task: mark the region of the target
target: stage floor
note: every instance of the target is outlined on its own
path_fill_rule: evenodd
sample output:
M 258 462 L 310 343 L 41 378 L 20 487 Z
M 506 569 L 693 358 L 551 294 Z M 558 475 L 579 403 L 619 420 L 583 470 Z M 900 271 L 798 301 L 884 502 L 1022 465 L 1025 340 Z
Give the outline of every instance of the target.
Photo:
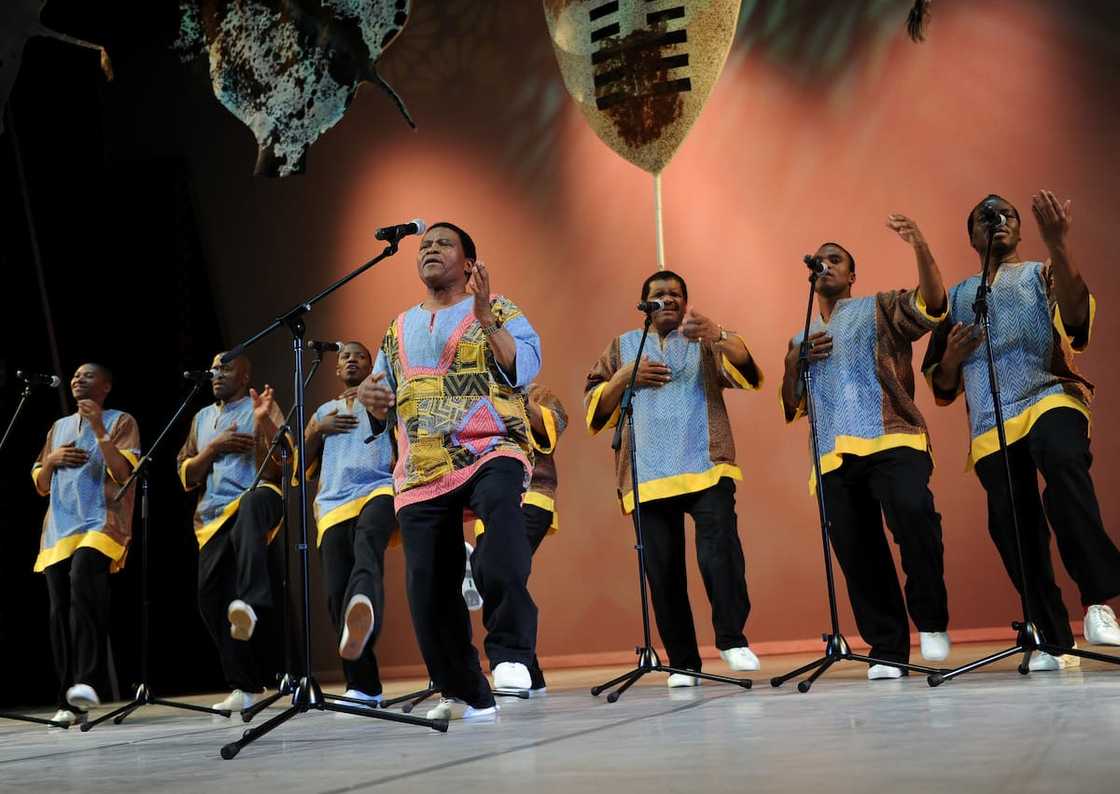
M 799 694 L 791 683 L 773 690 L 767 680 L 811 658 L 804 655 L 765 657 L 753 691 L 710 683 L 695 689 L 667 690 L 662 674 L 649 676 L 614 705 L 588 695 L 588 686 L 622 672 L 622 668 L 551 672 L 549 694 L 531 700 L 501 699 L 501 713 L 492 721 L 453 722 L 445 735 L 420 727 L 318 712 L 301 715 L 225 762 L 217 750 L 241 734 L 243 723 L 149 706 L 143 708 L 122 725 L 105 724 L 87 733 L 0 720 L 0 790 L 104 792 L 211 792 L 512 791 L 534 793 L 543 791 L 662 792 L 924 791 L 1113 792 L 1120 790 L 1120 670 L 1088 661 L 1079 669 L 1020 677 L 1007 662 L 932 689 L 919 677 L 868 683 L 862 666 L 846 664 L 823 677 L 808 694 Z M 957 665 L 991 651 L 995 645 L 957 646 L 950 661 Z M 385 690 L 389 697 L 423 682 L 395 682 Z

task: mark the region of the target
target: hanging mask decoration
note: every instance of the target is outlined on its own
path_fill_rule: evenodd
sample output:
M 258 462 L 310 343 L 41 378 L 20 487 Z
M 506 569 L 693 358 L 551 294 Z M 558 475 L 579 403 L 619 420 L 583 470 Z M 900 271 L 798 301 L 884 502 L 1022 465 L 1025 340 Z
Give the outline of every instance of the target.
M 411 0 L 187 0 L 181 3 L 182 16 L 176 49 L 186 56 L 207 55 L 213 91 L 218 100 L 251 130 L 259 146 L 255 175 L 286 176 L 304 172 L 308 147 L 342 118 L 362 81 L 375 83 L 391 97 L 409 125 L 415 127 L 400 97 L 376 72 L 376 62 L 402 30 L 410 14 Z
M 673 157 L 700 114 L 725 63 L 735 33 L 741 0 L 542 0 L 552 42 L 567 89 L 597 136 L 623 158 L 654 175 L 659 267 L 664 267 L 660 205 L 660 174 Z
M 99 52 L 101 68 L 108 80 L 113 80 L 112 67 L 107 53 L 103 47 L 50 29 L 41 23 L 40 16 L 48 0 L 0 0 L 0 134 L 4 129 L 4 113 L 10 93 L 19 72 L 24 48 L 29 39 L 35 37 L 51 38 Z

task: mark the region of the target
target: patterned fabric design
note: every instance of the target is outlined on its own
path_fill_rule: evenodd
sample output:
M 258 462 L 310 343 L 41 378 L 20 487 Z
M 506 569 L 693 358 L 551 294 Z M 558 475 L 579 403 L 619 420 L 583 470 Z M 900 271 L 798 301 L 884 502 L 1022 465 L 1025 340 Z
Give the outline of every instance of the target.
M 537 383 L 532 383 L 527 390 L 527 396 L 538 401 L 542 407 L 551 413 L 555 438 L 551 439 L 550 451 L 544 452 L 537 446 L 531 481 L 528 490 L 528 494 L 538 494 L 550 500 L 555 500 L 558 488 L 558 475 L 554 457 L 556 444 L 568 425 L 568 416 L 560 400 L 552 391 Z
M 91 546 L 109 554 L 115 564 L 110 568 L 115 571 L 123 567 L 124 557 L 130 539 L 135 488 L 131 488 L 126 496 L 118 502 L 111 501 L 119 488 L 110 475 L 96 438 L 89 424 L 76 413 L 56 421 L 49 432 L 45 444 L 33 469 L 34 475 L 54 450 L 71 443 L 90 455 L 83 466 L 54 469 L 51 479 L 48 509 L 43 521 L 39 556 L 34 567 L 36 571 L 68 557 L 81 546 Z M 103 409 L 102 421 L 113 445 L 134 461 L 140 457 L 140 442 L 138 428 L 133 417 L 116 409 Z M 94 532 L 105 538 L 85 537 Z
M 368 414 L 356 401 L 350 404 L 344 399 L 336 399 L 319 406 L 314 415 L 315 421 L 321 421 L 332 411 L 354 415 L 358 421 L 357 427 L 348 432 L 324 437 L 318 472 L 318 491 L 313 505 L 316 521 L 333 510 L 370 494 L 376 489 L 392 485 L 392 470 L 394 455 L 391 433 L 382 433 L 367 445 L 364 441 L 374 433 Z
M 515 372 L 511 378 L 497 366 L 489 342 L 473 314 L 473 296 L 434 313 L 417 306 L 400 315 L 385 334 L 373 371 L 385 374 L 387 385 L 397 394 L 393 420 L 398 427 L 399 455 L 393 474 L 397 510 L 414 502 L 429 499 L 459 487 L 484 462 L 494 455 L 514 456 L 526 466 L 527 482 L 533 456 L 523 391 L 540 369 L 540 338 L 514 303 L 499 295 L 490 302 L 497 322 L 514 337 L 516 345 Z
M 1008 422 L 1031 411 L 1033 407 L 1045 401 L 1056 408 L 1064 404 L 1082 409 L 1087 414 L 1094 386 L 1079 373 L 1073 363 L 1073 349 L 1064 329 L 1059 330 L 1056 315 L 1056 300 L 1049 288 L 1045 263 L 1026 262 L 1019 265 L 1002 265 L 993 282 L 990 297 L 991 342 L 998 374 L 1004 417 Z M 981 345 L 963 362 L 959 392 L 965 393 L 971 437 L 974 441 L 995 429 L 995 412 L 989 386 L 985 345 Z M 949 294 L 950 320 L 935 334 L 923 363 L 923 368 L 930 379 L 945 350 L 948 329 L 955 323 L 975 324 L 976 318 L 972 305 L 981 279 L 979 273 L 953 287 Z M 957 395 L 935 394 L 941 404 L 952 402 Z M 971 457 L 975 459 L 977 449 L 975 445 Z

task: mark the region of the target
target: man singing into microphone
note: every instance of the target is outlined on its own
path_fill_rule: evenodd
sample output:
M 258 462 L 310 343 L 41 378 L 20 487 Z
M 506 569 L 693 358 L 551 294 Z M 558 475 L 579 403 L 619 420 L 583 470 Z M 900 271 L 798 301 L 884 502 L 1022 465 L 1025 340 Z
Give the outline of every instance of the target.
M 199 606 L 202 617 L 218 651 L 225 679 L 232 693 L 213 708 L 241 711 L 250 707 L 265 685 L 249 640 L 273 604 L 267 547 L 278 531 L 283 509 L 280 485 L 281 466 L 273 457 L 266 461 L 258 488 L 248 491 L 284 418 L 268 385 L 259 393 L 250 388 L 251 364 L 244 354 L 224 364 L 220 353 L 213 361 L 212 392 L 216 402 L 200 410 L 192 421 L 190 433 L 178 455 L 178 471 L 183 487 L 188 491 L 202 488 L 193 519 L 199 550 Z
M 530 427 L 521 390 L 535 378 L 541 363 L 539 337 L 517 306 L 503 296 L 491 297 L 489 271 L 477 257 L 473 239 L 460 227 L 444 222 L 429 227 L 420 244 L 416 267 L 428 293 L 422 303 L 402 313 L 386 332 L 372 376 L 359 388 L 359 398 L 381 426 L 395 422 L 400 450 L 394 473 L 395 505 L 405 547 L 409 602 L 418 641 L 432 680 L 440 687 L 444 699 L 427 714 L 431 718 L 483 716 L 495 712 L 494 700 L 471 641 L 470 620 L 460 587 L 466 558 L 462 533 L 465 508 L 484 521 L 489 536 L 475 562 L 477 581 L 488 602 L 486 649 L 497 688 L 527 689 L 532 685 L 529 669 L 535 650 L 537 610 L 527 588 L 532 552 L 520 504 L 533 465 Z
M 909 662 L 910 638 L 907 611 L 919 630 L 923 659 L 943 660 L 949 653 L 947 592 L 944 585 L 941 523 L 928 484 L 933 467 L 926 423 L 915 403 L 911 344 L 936 327 L 945 314 L 946 296 L 940 273 L 918 226 L 906 216 L 892 214 L 886 224 L 915 250 L 919 289 L 890 291 L 859 298 L 851 296 L 856 277 L 854 257 L 838 243 L 824 243 L 815 256 L 828 267 L 815 283 L 819 313 L 810 327 L 808 355 L 814 382 L 814 420 L 819 438 L 820 463 L 832 545 L 843 571 L 857 627 L 875 659 L 903 663 Z M 787 424 L 804 415 L 805 397 L 799 374 L 800 333 L 789 343 L 781 394 Z M 883 528 L 883 516 L 900 550 L 905 579 L 905 603 Z M 868 679 L 899 678 L 903 670 L 877 663 L 869 667 Z M 815 477 L 810 473 L 810 491 L 815 493 Z
M 39 495 L 49 497 L 49 506 L 43 522 L 40 550 L 33 569 L 45 574 L 50 602 L 50 631 L 54 664 L 59 681 L 58 710 L 51 720 L 68 724 L 83 721 L 88 708 L 101 704 L 94 684 L 102 685 L 105 674 L 105 645 L 109 624 L 109 574 L 123 569 L 131 535 L 134 489 L 130 489 L 119 501 L 114 499 L 139 459 L 140 441 L 137 423 L 128 413 L 102 407 L 112 388 L 112 373 L 100 364 L 88 363 L 79 367 L 71 380 L 71 393 L 77 403 L 77 412 L 54 422 L 31 473 Z
M 733 671 L 759 670 L 759 660 L 749 648 L 744 629 L 750 608 L 745 575 L 745 564 L 735 514 L 735 480 L 742 480 L 722 392 L 724 388 L 758 389 L 764 377 L 742 338 L 689 307 L 687 287 L 682 277 L 666 269 L 649 276 L 642 285 L 641 301 L 659 300 L 662 306 L 652 313 L 653 328 L 641 362 L 634 363 L 641 330 L 629 331 L 613 340 L 587 377 L 585 390 L 586 424 L 593 434 L 618 424 L 620 402 L 634 367 L 638 366 L 634 411 L 646 569 L 657 626 L 673 668 L 701 671 L 701 661 L 686 582 L 684 516 L 691 515 L 695 526 L 697 558 L 711 607 L 717 649 Z M 625 514 L 634 510 L 628 430 L 616 455 L 617 489 Z M 681 674 L 670 674 L 668 687 L 697 686 L 701 679 Z
M 1087 348 L 1096 305 L 1073 259 L 1068 240 L 1072 205 L 1060 202 L 1045 189 L 1033 197 L 1032 210 L 1050 256 L 1047 263 L 1019 259 L 1020 217 L 1016 208 L 1000 196 L 990 194 L 968 214 L 967 226 L 970 242 L 982 261 L 992 234 L 989 301 L 993 351 L 999 384 L 1025 572 L 1020 570 L 1005 469 L 999 447 L 983 340 L 972 305 L 981 276 L 975 275 L 950 289 L 949 318 L 932 338 L 923 367 L 938 403 L 946 405 L 965 393 L 971 437 L 969 460 L 987 493 L 989 531 L 1015 587 L 1020 589 L 1025 575 L 1031 616 L 1046 642 L 1073 648 L 1073 635 L 1051 563 L 1049 521 L 1064 565 L 1078 586 L 1085 612 L 1084 637 L 1091 644 L 1120 645 L 1120 627 L 1107 601 L 1120 596 L 1120 553 L 1104 528 L 1090 472 L 1089 403 L 1094 387 L 1077 370 L 1072 357 Z M 1055 670 L 1080 663 L 1078 657 L 1035 652 L 1030 661 L 1030 670 Z M 1037 478 L 1040 472 L 1046 484 L 1040 499 Z
M 345 697 L 375 703 L 381 700 L 382 687 L 373 647 L 384 613 L 383 567 L 385 551 L 396 529 L 392 480 L 394 449 L 392 432 L 381 433 L 368 446 L 365 441 L 373 432 L 367 411 L 356 402 L 357 388 L 371 373 L 373 361 L 368 348 L 355 340 L 340 345 L 336 372 L 345 389 L 337 398 L 320 406 L 309 422 L 304 436 L 308 479 L 319 480 L 314 509 L 318 532 L 317 538 L 330 615 L 339 635 L 339 649 L 347 686 Z

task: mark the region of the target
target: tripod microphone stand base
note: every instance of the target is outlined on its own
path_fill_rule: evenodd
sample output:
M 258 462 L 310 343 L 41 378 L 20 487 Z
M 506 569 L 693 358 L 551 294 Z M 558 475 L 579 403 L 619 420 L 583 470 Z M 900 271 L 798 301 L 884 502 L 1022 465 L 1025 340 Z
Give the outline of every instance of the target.
M 314 677 L 305 677 L 295 687 L 292 704 L 289 708 L 258 726 L 246 730 L 240 739 L 223 746 L 220 751 L 221 757 L 226 760 L 234 758 L 244 747 L 275 729 L 295 716 L 312 710 L 342 713 L 375 719 L 379 719 L 427 727 L 440 732 L 447 732 L 449 720 L 443 719 L 432 720 L 413 716 L 390 713 L 367 706 L 353 706 L 332 702 L 325 699 L 319 684 Z
M 593 687 L 590 691 L 593 696 L 597 696 L 616 685 L 621 684 L 618 688 L 608 694 L 607 699 L 608 703 L 614 703 L 633 685 L 640 679 L 649 673 L 660 672 L 683 675 L 723 683 L 736 685 L 746 689 L 751 689 L 753 685 L 752 679 L 723 676 L 662 665 L 656 652 L 652 647 L 636 648 L 639 663 L 635 668 L 600 685 Z
M 879 659 L 873 657 L 852 653 L 848 641 L 840 634 L 822 634 L 822 641 L 826 643 L 825 655 L 805 665 L 770 680 L 771 686 L 777 688 L 790 679 L 812 671 L 808 677 L 798 683 L 797 688 L 799 692 L 806 693 L 810 691 L 812 684 L 835 664 L 842 661 L 851 661 L 893 667 L 901 670 L 925 673 L 931 677 L 947 672 L 946 670 Z
M 281 698 L 293 694 L 296 687 L 294 677 L 289 673 L 285 673 L 280 679 L 276 692 L 254 703 L 250 708 L 242 710 L 241 715 L 242 721 L 246 723 L 250 722 L 259 712 L 265 709 Z
M 70 724 L 47 719 L 14 714 L 0 713 L 0 719 L 6 719 L 44 725 L 66 729 L 70 728 Z
M 403 713 L 408 714 L 412 712 L 416 706 L 431 697 L 439 694 L 439 690 L 430 680 L 428 685 L 423 689 L 401 695 L 388 700 L 383 700 L 380 707 L 386 709 L 401 703 L 405 704 L 401 709 Z M 522 689 L 493 689 L 492 694 L 496 697 L 512 697 L 520 699 L 530 699 L 530 691 Z M 351 699 L 328 695 L 329 698 L 351 702 L 358 702 Z
M 960 675 L 984 667 L 1001 660 L 1022 653 L 1023 657 L 1016 670 L 1022 675 L 1028 675 L 1031 656 L 1036 652 L 1046 653 L 1056 658 L 1063 655 L 1071 655 L 1091 660 L 1120 665 L 1120 657 L 1074 648 L 1066 648 L 1048 643 L 1042 637 L 1032 622 L 1013 622 L 1012 627 L 1017 633 L 1015 646 L 1004 649 L 981 659 L 951 670 L 935 672 L 927 676 L 927 682 L 930 687 L 936 687 Z
M 230 710 L 218 709 L 156 698 L 146 684 L 140 684 L 132 701 L 92 721 L 83 722 L 80 726 L 80 732 L 87 732 L 98 725 L 112 719 L 114 724 L 119 725 L 136 710 L 145 705 L 156 705 L 216 715 L 228 718 L 231 714 Z

